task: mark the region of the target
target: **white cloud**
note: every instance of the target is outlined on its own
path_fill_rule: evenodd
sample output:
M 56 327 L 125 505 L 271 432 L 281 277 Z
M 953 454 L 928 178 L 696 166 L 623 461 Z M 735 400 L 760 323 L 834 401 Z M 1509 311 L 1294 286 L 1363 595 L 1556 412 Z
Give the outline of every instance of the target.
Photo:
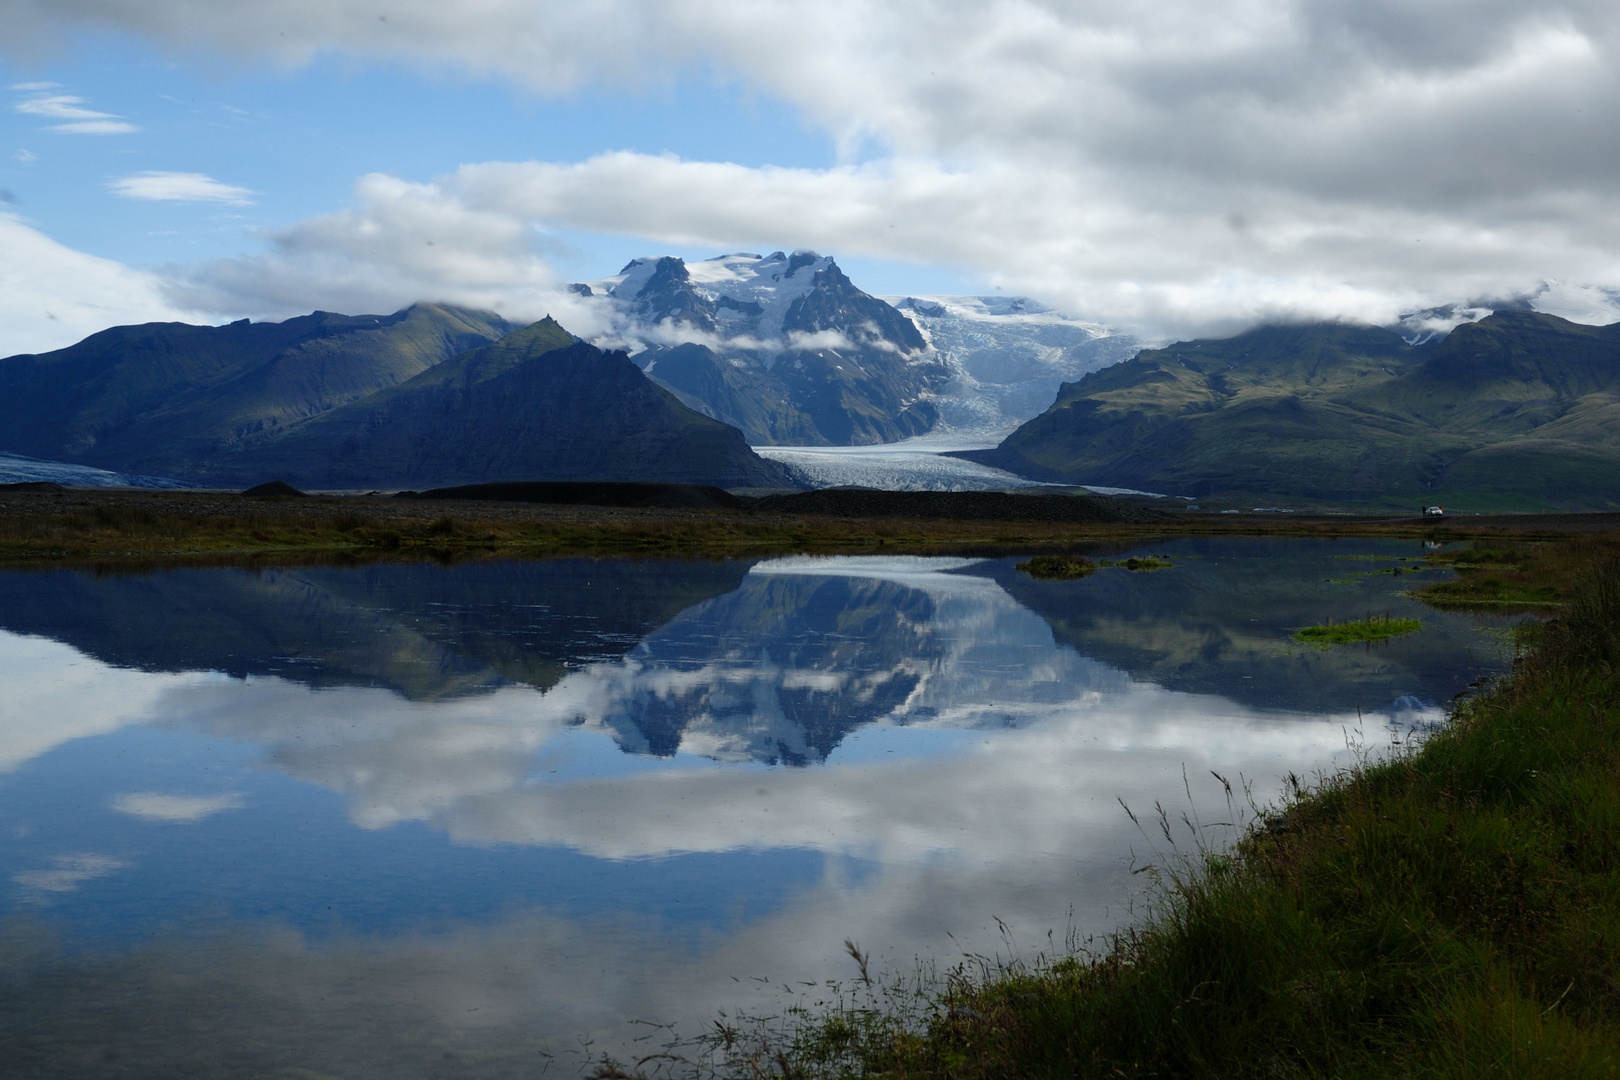
M 814 332 L 793 331 L 788 334 L 788 343 L 793 349 L 814 351 L 819 350 L 837 350 L 854 348 L 853 344 L 843 332 L 836 330 L 825 330 Z
M 1153 5 L 957 0 L 791 0 L 766 5 L 735 0 L 609 0 L 586 6 L 488 0 L 451 7 L 424 0 L 391 3 L 385 20 L 359 0 L 18 0 L 0 13 L 0 40 L 22 55 L 73 26 L 119 26 L 178 48 L 222 50 L 298 64 L 324 51 L 506 78 L 544 94 L 596 83 L 623 90 L 706 71 L 788 103 L 837 140 L 845 160 L 827 169 L 787 169 L 614 153 L 579 162 L 472 165 L 408 198 L 438 200 L 495 228 L 555 224 L 648 237 L 676 247 L 796 246 L 966 268 L 1001 286 L 1150 336 L 1230 328 L 1260 319 L 1332 316 L 1385 321 L 1402 312 L 1472 299 L 1536 294 L 1547 281 L 1620 289 L 1620 151 L 1609 120 L 1620 107 L 1620 8 L 1597 0 L 1396 3 L 1392 0 L 1171 0 Z M 441 280 L 517 304 L 533 282 L 460 284 L 458 264 L 488 256 L 478 240 L 395 263 L 387 242 L 368 250 L 340 244 L 341 282 Z M 318 263 L 317 220 L 277 238 L 298 237 L 302 257 Z M 273 303 L 286 286 L 258 294 L 240 275 L 241 302 Z
M 113 193 L 124 197 L 156 201 L 185 201 L 220 202 L 235 205 L 250 205 L 254 192 L 246 188 L 222 183 L 202 173 L 158 171 L 144 171 L 111 182 L 108 186 Z
M 239 809 L 247 805 L 239 793 L 205 797 L 176 795 L 153 792 L 133 792 L 118 796 L 112 800 L 111 806 L 115 811 L 155 822 L 170 824 L 192 824 L 223 811 Z
M 16 112 L 64 122 L 51 125 L 51 130 L 74 134 L 102 135 L 135 133 L 141 129 L 115 115 L 87 108 L 82 97 L 44 92 L 54 84 L 18 84 L 11 89 L 31 91 L 33 95 L 14 105 Z
M 32 163 L 37 160 L 37 155 L 26 149 L 19 149 L 13 156 L 16 161 L 26 164 Z
M 112 325 L 157 321 L 197 321 L 198 314 L 178 308 L 166 299 L 158 276 L 68 248 L 38 232 L 17 215 L 0 211 L 0 356 L 62 348 Z
M 376 174 L 356 183 L 356 208 L 306 220 L 268 236 L 269 252 L 211 262 L 196 268 L 169 268 L 167 294 L 178 306 L 222 314 L 290 316 L 318 308 L 351 312 L 395 310 L 418 300 L 445 301 L 494 310 L 519 321 L 552 314 L 574 333 L 591 336 L 607 328 L 605 300 L 572 294 L 544 256 L 547 240 L 527 221 L 515 215 L 470 206 L 450 190 L 436 184 L 415 184 Z

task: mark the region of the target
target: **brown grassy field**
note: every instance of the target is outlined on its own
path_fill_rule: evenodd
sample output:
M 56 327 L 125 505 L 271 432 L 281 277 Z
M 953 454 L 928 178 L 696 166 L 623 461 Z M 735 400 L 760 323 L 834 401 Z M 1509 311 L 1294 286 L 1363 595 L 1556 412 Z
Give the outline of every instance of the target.
M 1620 514 L 1457 518 L 1438 523 L 1411 518 L 1288 515 L 1160 515 L 1156 521 L 1105 523 L 848 516 L 751 510 L 627 508 L 442 500 L 424 501 L 360 495 L 256 500 L 224 492 L 75 489 L 56 491 L 0 490 L 0 561 L 8 564 L 111 559 L 182 561 L 252 558 L 301 559 L 342 556 L 367 559 L 577 554 L 757 555 L 802 552 L 1061 551 L 1076 545 L 1141 541 L 1173 536 L 1230 534 L 1419 536 L 1446 542 L 1475 538 L 1507 538 L 1520 545 L 1598 531 L 1620 532 Z

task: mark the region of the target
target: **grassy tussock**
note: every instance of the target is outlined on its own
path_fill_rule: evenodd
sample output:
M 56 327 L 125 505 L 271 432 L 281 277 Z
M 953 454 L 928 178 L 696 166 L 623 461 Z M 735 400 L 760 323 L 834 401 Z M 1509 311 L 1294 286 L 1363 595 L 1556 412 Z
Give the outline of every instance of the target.
M 1587 564 L 1560 620 L 1548 625 L 1507 681 L 1458 708 L 1452 723 L 1406 753 L 1360 766 L 1260 817 L 1232 851 L 1199 855 L 1185 872 L 1167 877 L 1155 914 L 1099 952 L 971 976 L 958 970 L 942 990 L 898 990 L 842 1001 L 773 1038 L 733 1039 L 721 1071 L 754 1076 L 1031 1077 L 1615 1077 L 1620 1066 L 1620 563 Z
M 1293 637 L 1303 643 L 1321 646 L 1355 643 L 1382 642 L 1394 637 L 1419 631 L 1423 625 L 1418 619 L 1368 615 L 1363 619 L 1337 623 L 1331 622 L 1302 628 Z
M 1017 564 L 1015 568 L 1037 579 L 1050 580 L 1073 580 L 1086 577 L 1095 572 L 1098 567 L 1092 560 L 1078 556 L 1041 555 Z

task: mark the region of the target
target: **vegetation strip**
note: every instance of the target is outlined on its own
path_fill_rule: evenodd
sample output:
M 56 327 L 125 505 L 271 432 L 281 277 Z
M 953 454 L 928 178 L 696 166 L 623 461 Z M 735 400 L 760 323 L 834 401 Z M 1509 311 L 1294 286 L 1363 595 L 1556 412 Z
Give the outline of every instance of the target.
M 1418 631 L 1423 625 L 1418 619 L 1368 615 L 1365 619 L 1304 627 L 1295 634 L 1295 640 L 1308 644 L 1323 645 L 1384 641 L 1394 637 Z
M 786 510 L 542 504 L 382 497 L 378 495 L 253 497 L 221 492 L 29 487 L 0 490 L 0 562 L 18 564 L 117 559 L 193 561 L 199 558 L 328 558 L 340 554 L 362 559 L 433 557 L 541 557 L 560 554 L 766 555 L 793 552 L 1011 553 L 1064 551 L 1080 545 L 1110 544 L 1114 552 L 1175 536 L 1232 535 L 1403 537 L 1449 543 L 1482 534 L 1491 550 L 1509 543 L 1537 565 L 1558 550 L 1607 541 L 1585 538 L 1586 530 L 1620 528 L 1620 515 L 1485 519 L 1466 530 L 1456 523 L 1442 528 L 1410 519 L 1330 517 L 1168 518 L 1152 521 L 1085 521 L 905 516 L 897 506 L 892 516 L 850 515 Z M 1495 578 L 1522 586 L 1539 571 L 1514 569 L 1504 578 L 1490 563 L 1432 562 L 1456 570 L 1459 577 Z M 1455 601 L 1500 609 L 1526 597 L 1499 590 L 1478 601 Z
M 734 1075 L 947 1077 L 1612 1077 L 1620 1074 L 1620 564 L 1611 547 L 1587 546 L 1581 559 L 1548 560 L 1541 570 L 1578 581 L 1561 618 L 1529 632 L 1511 677 L 1456 708 L 1451 723 L 1413 748 L 1348 771 L 1260 816 L 1231 851 L 1190 854 L 1180 872 L 1168 873 L 1152 916 L 1099 951 L 977 977 L 960 968 L 938 989 L 877 988 L 785 1029 L 747 1033 L 722 1025 L 714 1041 L 723 1073 Z

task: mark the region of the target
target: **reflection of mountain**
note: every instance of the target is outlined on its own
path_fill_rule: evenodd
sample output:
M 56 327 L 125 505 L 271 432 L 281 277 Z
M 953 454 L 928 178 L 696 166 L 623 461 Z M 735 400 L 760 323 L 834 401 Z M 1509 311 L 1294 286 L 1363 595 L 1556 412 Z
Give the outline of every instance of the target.
M 549 688 L 573 665 L 622 654 L 653 629 L 696 602 L 735 588 L 747 569 L 741 563 L 555 560 L 543 562 L 470 564 L 447 569 L 434 565 L 383 565 L 352 569 L 184 570 L 137 576 L 97 576 L 70 571 L 0 574 L 0 628 L 60 640 L 108 663 L 150 671 L 216 670 L 240 677 L 273 675 L 314 686 L 367 685 L 386 687 L 412 699 L 432 699 L 486 690 L 511 682 Z
M 1048 622 L 1057 640 L 1139 679 L 1185 692 L 1218 694 L 1252 708 L 1313 711 L 1388 710 L 1397 699 L 1410 695 L 1429 702 L 1444 701 L 1464 689 L 1495 656 L 1489 642 L 1474 633 L 1474 619 L 1430 610 L 1401 595 L 1414 579 L 1367 572 L 1394 568 L 1402 551 L 1409 568 L 1417 546 L 1391 543 L 1361 545 L 1304 540 L 1223 539 L 1218 541 L 1183 540 L 1161 547 L 1179 558 L 1174 569 L 1149 574 L 1109 569 L 1078 581 L 1039 581 L 1014 571 L 1010 562 L 987 564 L 987 570 L 1010 594 Z M 1424 631 L 1375 648 L 1351 647 L 1317 650 L 1295 644 L 1291 636 L 1298 628 L 1323 621 L 1359 618 L 1368 613 L 1409 615 L 1424 621 Z M 1388 559 L 1365 559 L 1373 551 L 1389 553 Z
M 871 579 L 769 577 L 751 578 L 742 588 L 688 613 L 638 647 L 630 659 L 654 677 L 634 680 L 608 720 L 625 748 L 662 755 L 674 754 L 691 729 L 700 728 L 711 752 L 795 764 L 822 758 L 855 728 L 879 720 L 903 706 L 922 681 L 923 670 L 940 662 L 943 644 L 933 632 L 935 606 L 926 592 Z
M 1123 678 L 1069 651 L 1056 649 L 1048 627 L 989 580 L 941 572 L 919 559 L 823 561 L 784 560 L 758 565 L 737 591 L 696 606 L 656 632 L 621 662 L 570 674 L 570 682 L 600 681 L 612 687 L 596 697 L 605 703 L 597 717 L 629 751 L 669 756 L 679 750 L 719 758 L 799 765 L 822 760 L 849 734 L 870 723 L 1019 726 L 1057 704 L 1098 689 L 1120 689 Z
M 605 731 L 628 753 L 798 765 L 822 761 L 855 730 L 873 724 L 968 728 L 1023 726 L 1140 682 L 1224 697 L 1249 708 L 1318 712 L 1387 711 L 1404 695 L 1435 703 L 1462 689 L 1490 655 L 1465 618 L 1423 612 L 1425 631 L 1378 649 L 1309 650 L 1292 644 L 1290 634 L 1303 624 L 1412 607 L 1387 574 L 1347 585 L 1322 581 L 1385 565 L 1330 557 L 1372 551 L 1301 541 L 1177 541 L 1177 567 L 1148 575 L 1108 569 L 1079 582 L 1037 582 L 1001 562 L 909 559 L 781 559 L 755 565 L 614 560 L 267 570 L 189 570 L 123 578 L 63 572 L 0 575 L 0 628 L 58 639 L 109 663 L 151 671 L 210 670 L 282 678 L 314 687 L 378 686 L 417 702 L 482 694 L 517 683 L 543 691 L 518 726 L 554 732 L 570 726 Z M 537 740 L 512 731 L 508 771 L 519 776 Z

